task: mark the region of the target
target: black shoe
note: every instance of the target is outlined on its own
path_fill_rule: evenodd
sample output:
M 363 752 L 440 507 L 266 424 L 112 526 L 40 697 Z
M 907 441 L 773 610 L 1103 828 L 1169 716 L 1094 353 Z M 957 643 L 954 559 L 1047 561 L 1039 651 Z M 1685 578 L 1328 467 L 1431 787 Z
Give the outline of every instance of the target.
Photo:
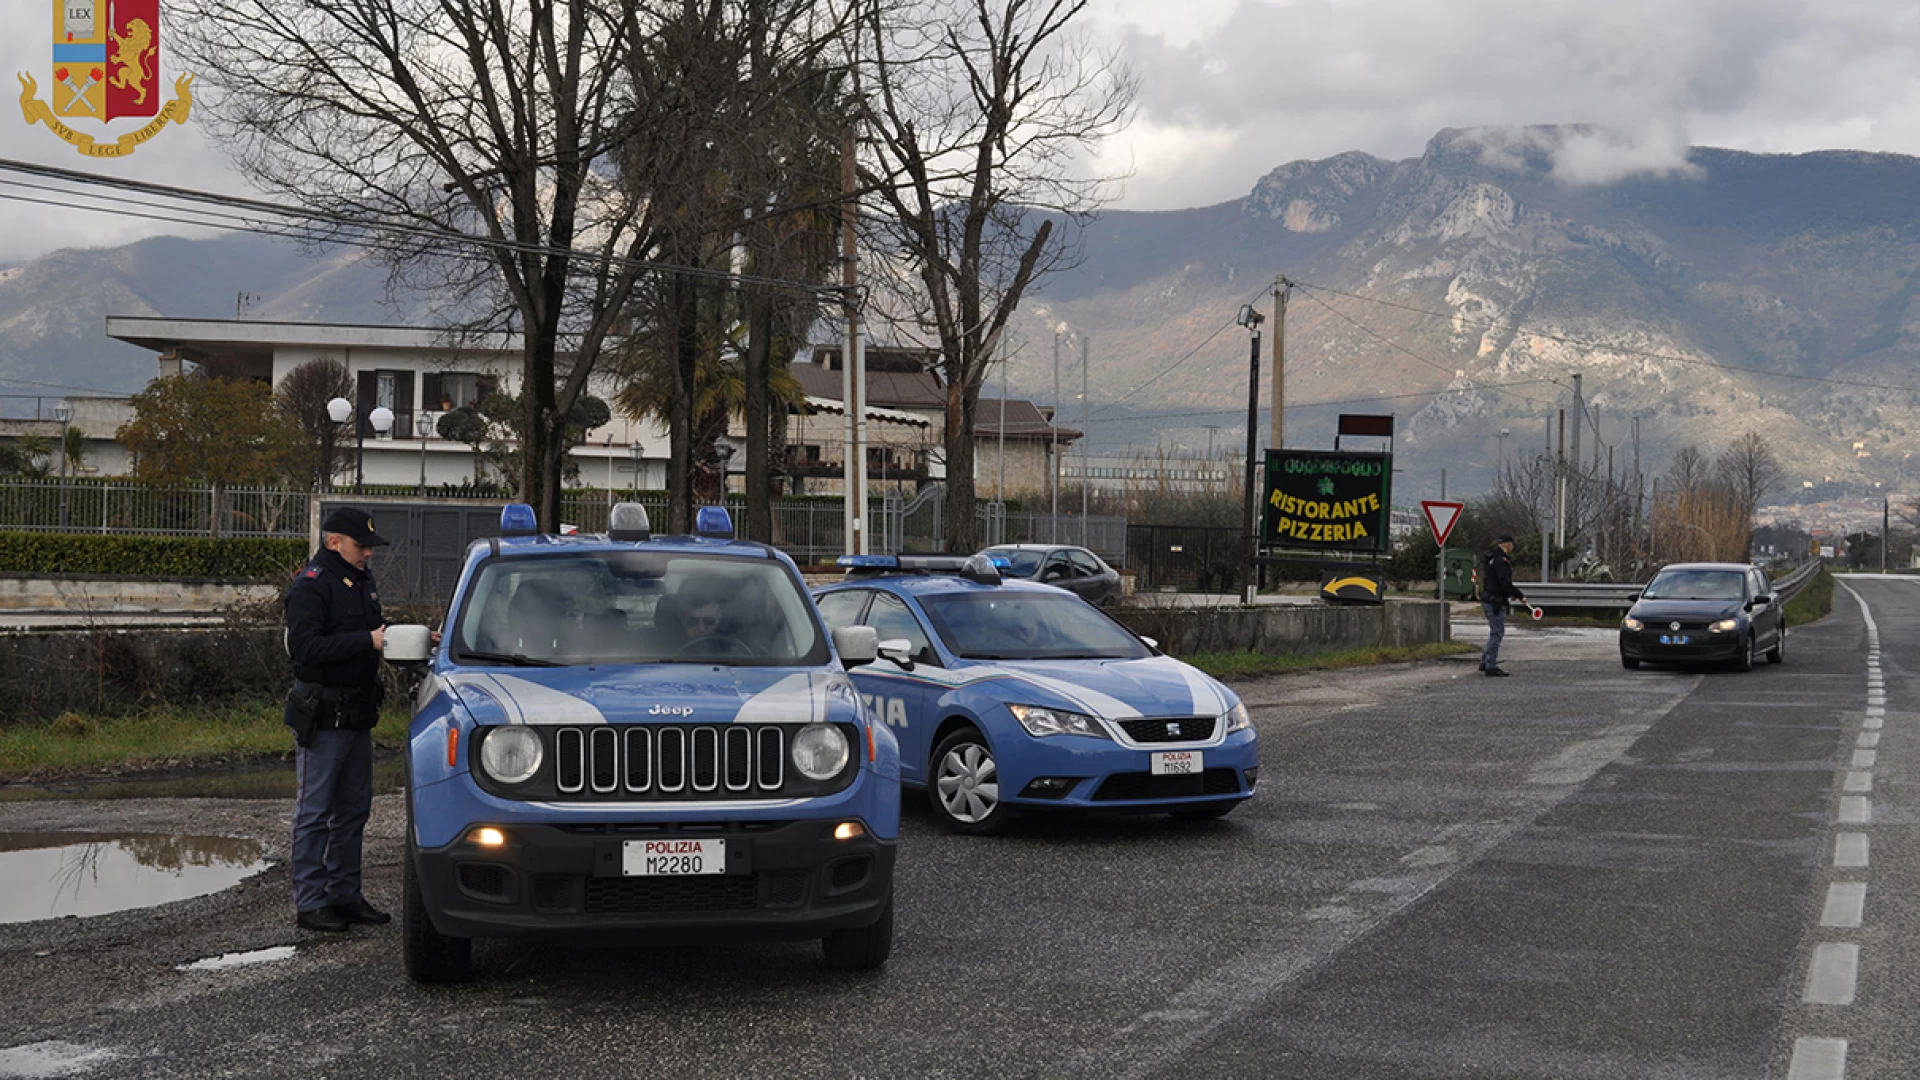
M 1496 666 L 1489 668 L 1483 669 L 1483 674 L 1495 677 L 1508 677 L 1510 673 Z
M 309 911 L 299 911 L 297 915 L 297 925 L 303 929 L 332 933 L 348 931 L 350 927 L 350 923 L 333 908 L 322 908 Z
M 347 903 L 334 905 L 330 910 L 345 923 L 368 925 L 384 925 L 391 922 L 391 915 L 375 909 L 363 897 Z

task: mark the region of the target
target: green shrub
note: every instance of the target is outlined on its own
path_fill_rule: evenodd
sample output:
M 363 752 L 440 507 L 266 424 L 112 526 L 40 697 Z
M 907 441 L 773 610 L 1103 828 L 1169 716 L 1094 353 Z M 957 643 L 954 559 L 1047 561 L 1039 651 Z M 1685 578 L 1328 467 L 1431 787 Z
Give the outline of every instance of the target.
M 158 578 L 204 578 L 238 580 L 278 580 L 287 578 L 310 555 L 305 541 L 296 539 L 226 538 L 0 532 L 0 572 L 30 574 L 88 574 Z

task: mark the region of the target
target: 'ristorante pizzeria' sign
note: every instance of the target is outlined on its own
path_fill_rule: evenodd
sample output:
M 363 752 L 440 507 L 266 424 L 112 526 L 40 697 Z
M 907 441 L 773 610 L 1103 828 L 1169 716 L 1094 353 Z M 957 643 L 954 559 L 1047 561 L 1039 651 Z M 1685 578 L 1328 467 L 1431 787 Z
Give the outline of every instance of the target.
M 1265 546 L 1370 551 L 1386 550 L 1390 517 L 1391 454 L 1284 450 L 1267 452 L 1262 541 Z

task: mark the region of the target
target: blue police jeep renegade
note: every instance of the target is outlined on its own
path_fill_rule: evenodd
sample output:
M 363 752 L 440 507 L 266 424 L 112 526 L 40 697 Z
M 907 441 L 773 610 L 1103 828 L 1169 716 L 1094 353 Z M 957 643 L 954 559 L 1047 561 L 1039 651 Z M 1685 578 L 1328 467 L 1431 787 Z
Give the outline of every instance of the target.
M 833 968 L 878 968 L 890 954 L 900 772 L 895 736 L 871 722 L 843 666 L 873 659 L 874 631 L 827 633 L 790 558 L 764 545 L 734 541 L 724 509 L 702 510 L 696 537 L 650 537 L 643 507 L 615 506 L 607 535 L 538 534 L 532 509 L 517 503 L 502 513 L 502 538 L 476 542 L 468 551 L 444 632 L 417 694 L 408 755 L 408 848 L 403 875 L 406 972 L 417 981 L 446 981 L 469 972 L 472 938 L 492 936 L 563 936 L 594 941 L 740 937 L 819 938 Z

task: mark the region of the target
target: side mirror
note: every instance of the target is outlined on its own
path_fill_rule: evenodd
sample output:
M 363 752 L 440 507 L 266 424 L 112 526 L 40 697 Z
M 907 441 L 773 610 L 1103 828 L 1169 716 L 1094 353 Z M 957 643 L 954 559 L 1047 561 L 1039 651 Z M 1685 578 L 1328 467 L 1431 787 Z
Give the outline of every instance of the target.
M 430 629 L 426 626 L 417 624 L 388 625 L 384 633 L 383 658 L 390 663 L 399 664 L 425 663 L 430 659 L 432 646 Z
M 1750 605 L 1755 607 L 1772 603 L 1774 598 L 1771 594 L 1762 594 L 1755 597 Z
M 1151 649 L 1158 651 L 1159 647 L 1159 642 L 1154 638 L 1142 636 L 1140 640 Z
M 844 667 L 850 668 L 870 663 L 878 656 L 878 642 L 877 633 L 873 628 L 865 626 L 846 626 L 831 630 L 831 637 L 835 650 L 840 657 Z
M 908 672 L 915 667 L 916 650 L 908 639 L 889 639 L 877 643 L 877 652 L 880 657 L 887 659 Z

